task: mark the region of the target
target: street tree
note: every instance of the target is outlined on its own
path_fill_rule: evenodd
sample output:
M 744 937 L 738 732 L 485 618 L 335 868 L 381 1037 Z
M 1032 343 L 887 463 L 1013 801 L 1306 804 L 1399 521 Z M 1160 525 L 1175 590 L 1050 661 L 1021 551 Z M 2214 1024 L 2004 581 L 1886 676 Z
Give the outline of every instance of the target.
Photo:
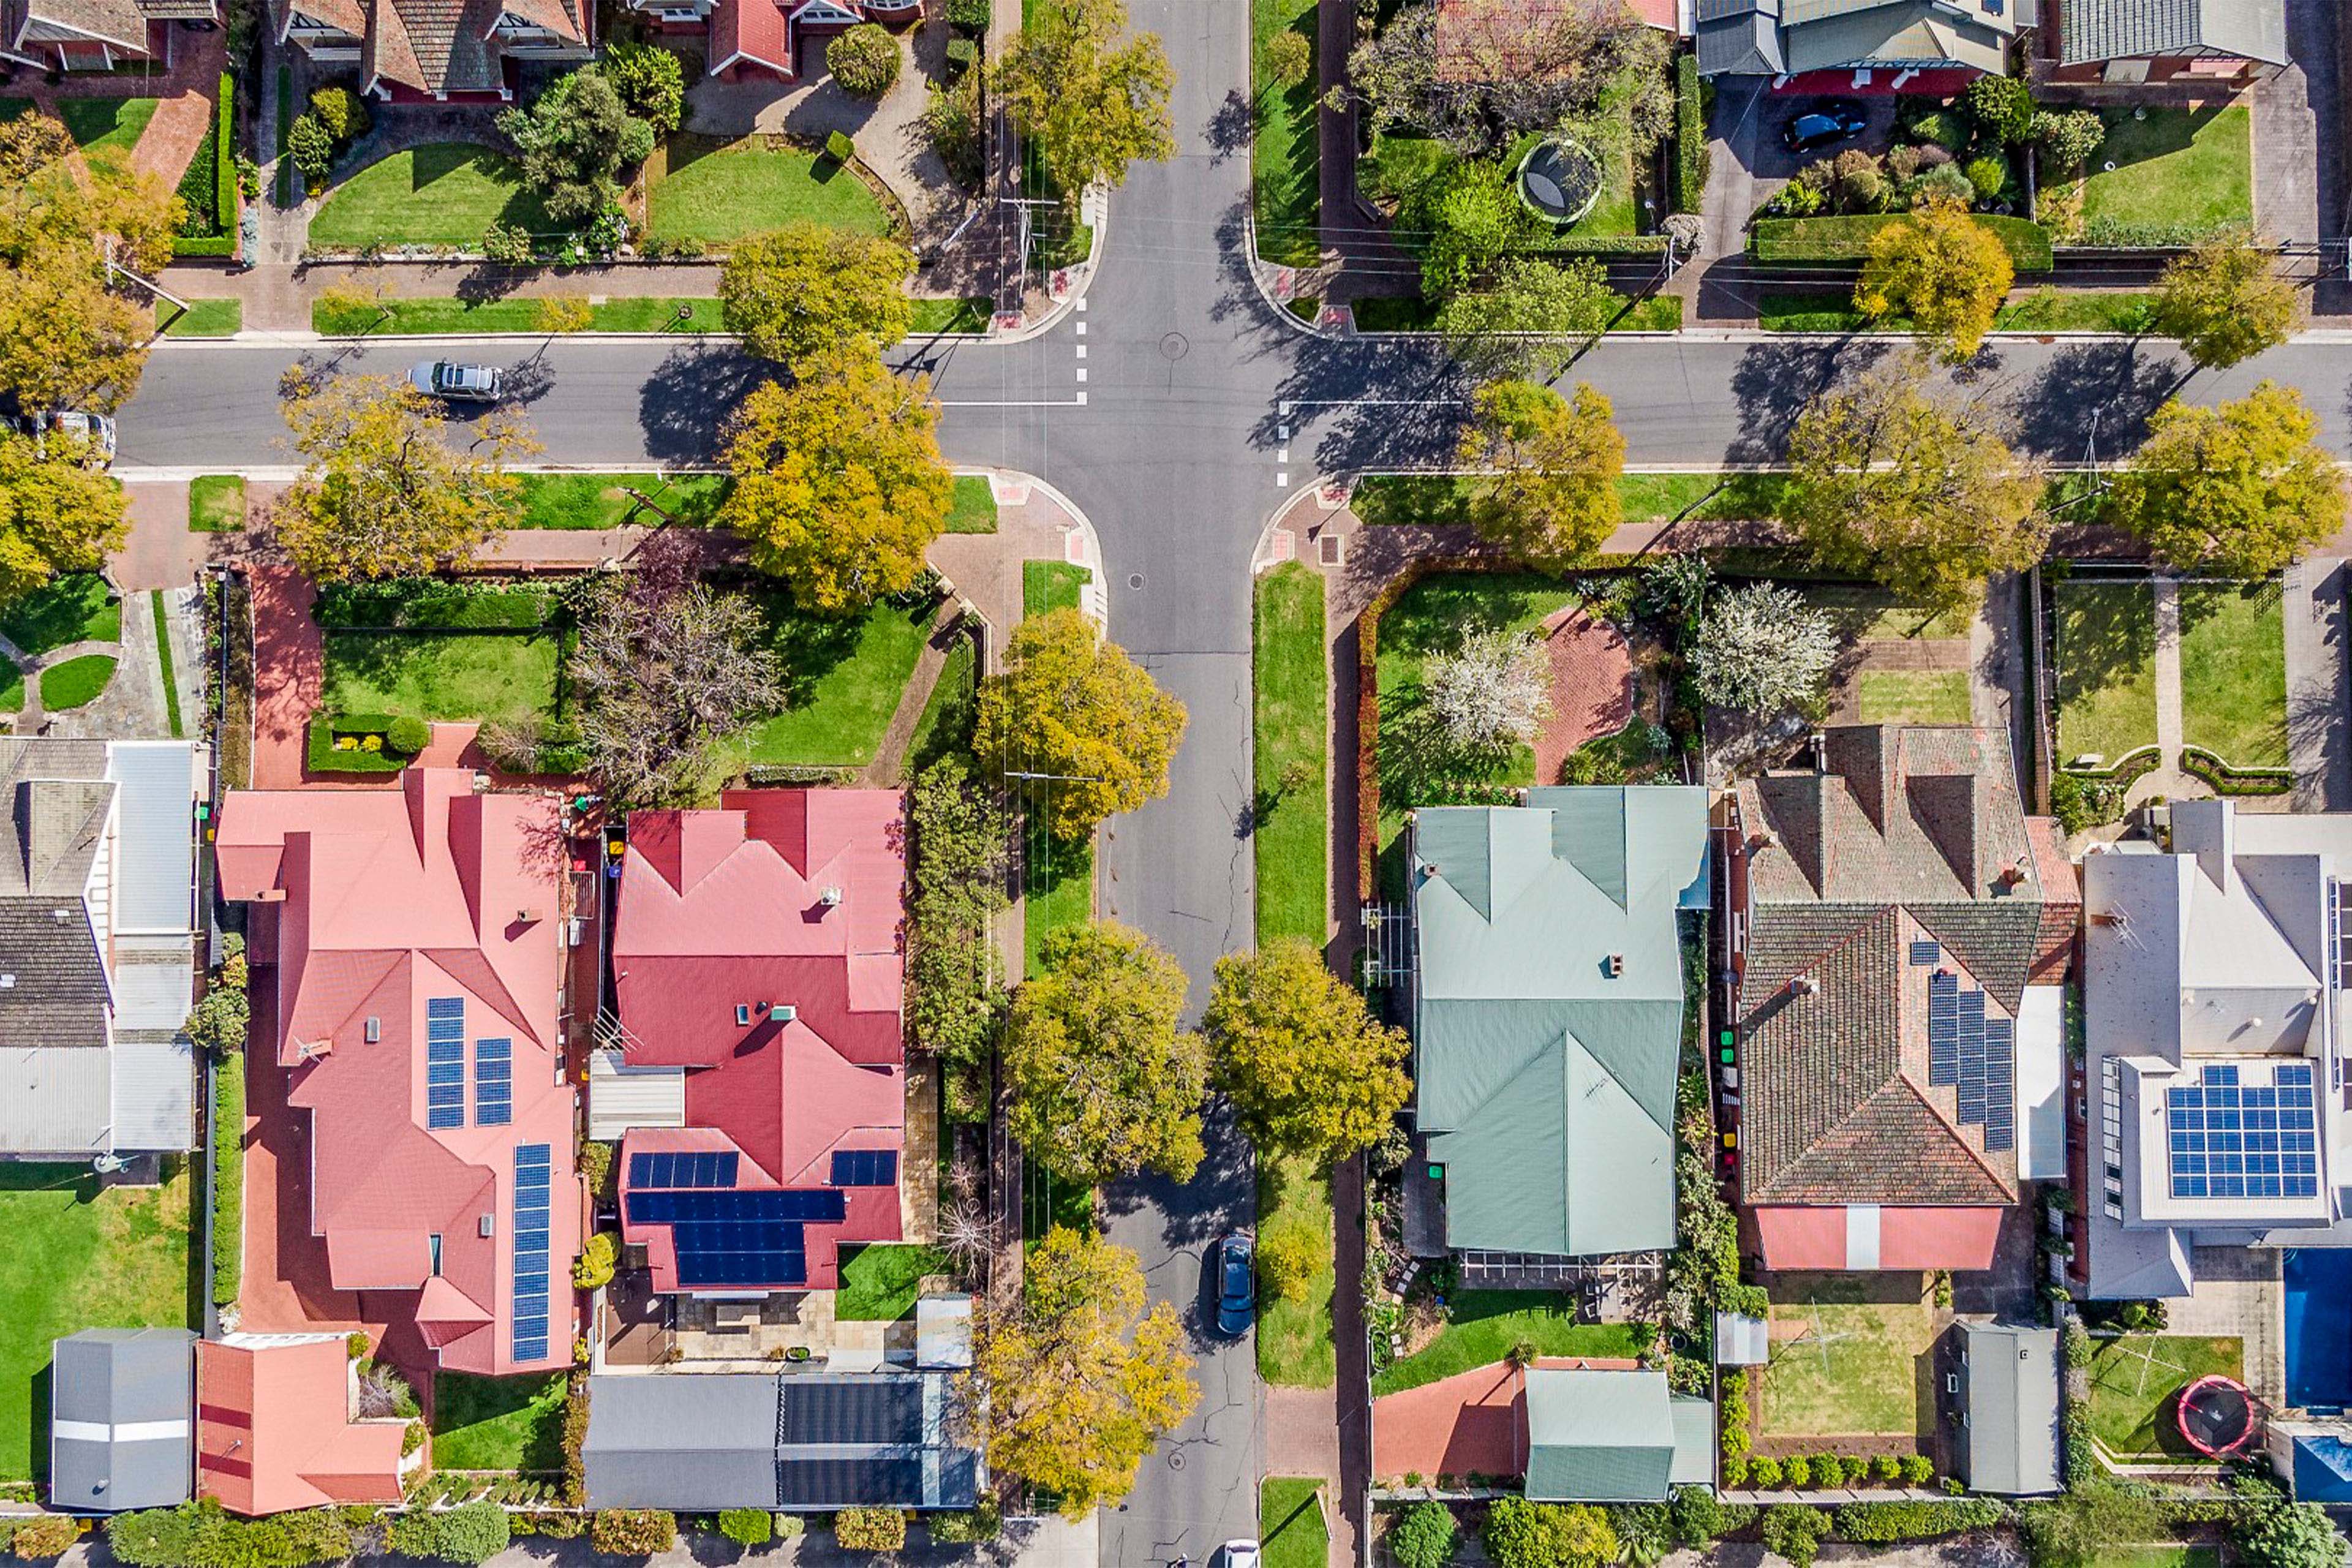
M 1207 1049 L 1200 1035 L 1178 1027 L 1188 984 L 1175 959 L 1129 927 L 1108 921 L 1055 930 L 1041 947 L 1041 973 L 1015 990 L 1001 1055 L 1001 1070 L 1011 1092 L 1009 1124 L 1027 1156 L 1058 1176 L 1091 1186 L 1148 1169 L 1182 1180 L 1190 1177 L 1202 1158 L 1199 1115 L 1206 1085 Z
M 1605 330 L 1625 300 L 1608 286 L 1606 270 L 1595 258 L 1580 258 L 1559 266 L 1528 257 L 1503 259 L 1481 285 L 1455 295 L 1440 309 L 1436 325 L 1457 357 L 1481 377 L 1510 376 L 1542 384 L 1559 374 L 1571 358 Z
M 1780 502 L 1780 519 L 1827 563 L 1873 576 L 1906 602 L 1937 611 L 1960 607 L 1977 595 L 1990 574 L 2030 567 L 2045 549 L 2050 521 L 2039 509 L 2042 476 L 1971 412 L 1940 404 L 1924 392 L 1924 366 L 1915 362 L 1890 363 L 1816 396 L 1796 420 L 1788 449 L 1791 471 Z
M 1010 848 L 1001 814 L 975 783 L 961 759 L 950 755 L 920 772 L 909 793 L 911 891 L 906 938 L 906 1017 L 910 1039 L 947 1063 L 951 1112 L 985 1119 L 984 1085 L 988 1054 L 1004 1008 L 1003 976 L 990 922 L 1008 903 L 1003 881 Z
M 1472 416 L 1457 447 L 1460 466 L 1486 474 L 1473 487 L 1471 518 L 1483 538 L 1507 548 L 1539 570 L 1561 570 L 1585 559 L 1607 539 L 1622 519 L 1617 480 L 1623 468 L 1624 439 L 1614 425 L 1610 400 L 1589 384 L 1579 384 L 1570 400 L 1533 383 L 1507 380 L 1486 383 L 1474 394 Z
M 793 374 L 837 349 L 874 355 L 904 339 L 912 324 L 912 305 L 902 288 L 915 263 L 905 248 L 887 239 L 801 222 L 738 243 L 722 266 L 719 287 L 725 329 L 739 335 L 751 353 L 783 363 Z
M 656 137 L 652 123 L 631 113 L 613 81 L 597 68 L 589 65 L 558 78 L 527 108 L 508 109 L 498 117 L 498 127 L 520 150 L 523 184 L 538 195 L 550 219 L 567 226 L 580 226 L 619 205 L 622 173 L 644 162 L 653 150 Z
M 9 603 L 61 573 L 97 571 L 127 537 L 126 501 L 122 488 L 106 475 L 83 467 L 77 453 L 53 437 L 47 454 L 30 437 L 10 431 L 0 434 L 0 606 Z
M 1027 1254 L 1016 1302 L 982 1311 L 976 1382 L 989 1391 L 981 1413 L 988 1467 L 996 1474 L 1018 1477 L 1058 1497 L 1064 1515 L 1076 1521 L 1129 1493 L 1142 1458 L 1195 1406 L 1199 1390 L 1188 1374 L 1193 1362 L 1181 1348 L 1185 1332 L 1171 1303 L 1160 1302 L 1145 1312 L 1145 1280 L 1137 1255 L 1099 1237 L 1056 1226 Z
M 1456 649 L 1431 657 L 1423 668 L 1423 690 L 1445 742 L 1455 752 L 1475 755 L 1507 754 L 1516 745 L 1532 742 L 1550 711 L 1551 668 L 1543 645 L 1529 633 L 1494 629 L 1469 634 Z
M 1070 844 L 1084 840 L 1102 819 L 1167 794 L 1169 767 L 1187 725 L 1186 710 L 1077 609 L 1065 609 L 1023 620 L 1007 642 L 1004 671 L 983 683 L 977 703 L 975 752 L 1001 774 L 1021 774 L 1034 783 L 1024 793 L 1041 801 L 1045 825 L 1054 839 Z
M 1372 1016 L 1361 994 L 1331 972 L 1316 948 L 1303 940 L 1286 939 L 1219 959 L 1202 1026 L 1211 1046 L 1211 1085 L 1230 1098 L 1241 1125 L 1260 1151 L 1301 1156 L 1321 1168 L 1377 1142 L 1410 1094 L 1408 1037 Z
M 2318 440 L 2318 422 L 2296 390 L 2264 380 L 2244 398 L 2210 407 L 2168 401 L 2149 419 L 2149 434 L 2129 467 L 2115 477 L 2105 510 L 2105 520 L 2132 530 L 2158 557 L 2174 565 L 2251 579 L 2277 572 L 2342 529 L 2347 512 L 2343 484 L 2329 450 Z
M 1265 74 L 1276 90 L 1286 90 L 1305 82 L 1312 65 L 1312 46 L 1307 35 L 1295 27 L 1286 27 L 1268 38 L 1261 47 L 1260 59 Z
M 822 615 L 845 615 L 912 587 L 925 569 L 924 552 L 941 532 L 952 497 L 952 478 L 941 460 L 934 433 L 939 413 L 927 377 L 897 378 L 872 353 L 855 348 L 836 348 L 818 356 L 791 384 L 763 384 L 745 398 L 730 427 L 727 461 L 734 481 L 718 518 L 750 542 L 753 565 L 781 577 L 796 605 Z
M 1828 612 L 1809 606 L 1799 592 L 1780 584 L 1756 583 L 1715 595 L 1689 653 L 1691 670 L 1704 701 L 1762 717 L 1805 705 L 1820 695 L 1837 654 L 1837 634 Z
M 1991 228 L 1977 221 L 1958 200 L 1937 196 L 1874 235 L 1854 298 L 1856 308 L 1872 318 L 1906 317 L 1923 342 L 1935 347 L 1950 363 L 1963 363 L 1976 354 L 2013 281 L 2013 267 L 2007 250 Z
M 1176 152 L 1168 101 L 1174 79 L 1160 39 L 1154 34 L 1129 35 L 1126 0 L 1034 0 L 1023 30 L 1013 37 L 1000 59 L 989 65 L 989 85 L 999 96 L 1015 130 L 1035 148 L 1048 181 L 1072 205 L 1094 184 L 1120 185 L 1132 160 L 1164 161 Z
M 513 410 L 500 409 L 476 423 L 467 447 L 449 444 L 437 406 L 407 383 L 376 375 L 346 374 L 320 381 L 298 381 L 284 412 L 306 466 L 274 507 L 273 524 L 278 542 L 303 571 L 324 582 L 424 574 L 466 562 L 494 531 L 509 523 L 519 509 L 519 482 L 506 467 L 511 459 L 541 449 Z
M 2153 313 L 2158 331 L 2179 340 L 2192 361 L 2204 369 L 2225 369 L 2284 342 L 2301 326 L 2302 302 L 2294 285 L 2273 270 L 2268 250 L 2246 232 L 2241 231 L 2209 241 L 2168 263 L 2160 278 Z

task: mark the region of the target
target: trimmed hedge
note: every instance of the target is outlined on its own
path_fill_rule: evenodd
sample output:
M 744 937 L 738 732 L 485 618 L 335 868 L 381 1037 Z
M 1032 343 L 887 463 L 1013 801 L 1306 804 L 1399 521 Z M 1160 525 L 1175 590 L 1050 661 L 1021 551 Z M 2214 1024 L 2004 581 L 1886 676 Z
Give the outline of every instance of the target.
M 2010 1509 L 1996 1500 L 1979 1498 L 1945 1501 L 1903 1500 L 1848 1503 L 1836 1509 L 1832 1518 L 1837 1539 L 1851 1542 L 1880 1544 L 1936 1539 L 1999 1524 L 2010 1518 Z
M 243 1052 L 231 1052 L 217 1065 L 214 1082 L 209 1147 L 212 1164 L 211 1300 L 215 1306 L 230 1306 L 238 1300 L 241 1287 L 243 1169 L 241 1157 L 246 1102 Z
M 456 581 L 421 577 L 322 584 L 312 607 L 312 617 L 321 627 L 362 629 L 540 629 L 555 615 L 556 596 L 545 589 L 480 581 Z
M 1708 174 L 1709 157 L 1697 61 L 1694 53 L 1679 56 L 1675 68 L 1676 114 L 1676 189 L 1674 211 L 1695 215 L 1702 212 L 1704 189 Z
M 1872 239 L 1881 228 L 1906 220 L 1904 213 L 1758 220 L 1753 224 L 1749 252 L 1758 262 L 1777 263 L 1865 260 Z M 2014 217 L 1978 215 L 1975 221 L 1990 229 L 2009 252 L 2014 268 L 2021 273 L 2050 271 L 2053 264 L 2050 233 L 2039 225 Z
M 210 222 L 203 226 L 204 232 L 175 237 L 173 251 L 176 257 L 226 257 L 237 254 L 239 211 L 234 150 L 234 79 L 225 72 L 220 79 L 215 118 L 181 182 L 178 193 L 189 207 L 188 225 L 197 223 L 197 198 L 210 195 Z
M 2083 780 L 2127 784 L 2158 765 L 2161 760 L 2161 750 L 2153 742 L 2130 752 L 2101 767 L 2073 767 L 2061 764 L 2060 771 Z
M 1591 237 L 1570 236 L 1547 241 L 1514 253 L 1545 256 L 1591 256 L 1597 257 L 1664 255 L 1668 247 L 1667 237 L 1661 235 L 1624 235 Z
M 306 756 L 307 766 L 310 772 L 378 774 L 400 773 L 410 759 L 392 750 L 389 743 L 380 750 L 338 749 L 333 742 L 341 736 L 387 735 L 395 717 L 390 714 L 337 715 L 316 714 L 309 726 Z
M 2288 793 L 2294 785 L 2294 773 L 2291 768 L 2239 768 L 2207 749 L 2185 744 L 2181 755 L 2181 769 L 2206 783 L 2222 795 L 2266 795 Z

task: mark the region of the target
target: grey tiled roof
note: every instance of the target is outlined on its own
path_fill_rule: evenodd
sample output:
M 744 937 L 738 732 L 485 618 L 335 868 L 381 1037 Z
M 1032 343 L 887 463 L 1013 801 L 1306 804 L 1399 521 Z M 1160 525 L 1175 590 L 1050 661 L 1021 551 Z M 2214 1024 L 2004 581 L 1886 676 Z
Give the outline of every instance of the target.
M 2288 63 L 2284 0 L 2064 0 L 2058 12 L 2062 65 L 2149 56 L 2213 54 L 2281 64 Z
M 1697 25 L 1696 46 L 1700 71 L 1706 75 L 1778 75 L 1785 68 L 1777 21 L 1770 15 L 1759 10 L 1744 15 L 1730 16 L 1719 20 L 1703 20 Z
M 104 1047 L 107 1042 L 105 1010 L 109 989 L 88 917 L 79 901 L 17 897 L 0 899 L 0 1040 L 17 1047 Z

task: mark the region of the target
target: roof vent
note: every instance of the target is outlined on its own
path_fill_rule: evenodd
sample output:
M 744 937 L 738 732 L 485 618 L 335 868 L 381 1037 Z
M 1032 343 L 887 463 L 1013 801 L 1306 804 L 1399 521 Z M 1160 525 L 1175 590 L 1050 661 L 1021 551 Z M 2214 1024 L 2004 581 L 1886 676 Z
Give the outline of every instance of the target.
M 487 1212 L 479 1215 L 478 1231 L 479 1237 L 489 1238 L 495 1235 L 495 1214 Z
M 780 1024 L 788 1024 L 796 1020 L 797 1015 L 796 1005 L 779 1003 L 772 1005 L 771 1016 L 773 1021 Z
M 738 1004 L 735 1008 L 735 1017 L 738 1026 L 747 1026 L 751 1023 L 752 1008 L 750 1004 Z
M 823 890 L 820 901 L 826 908 L 839 907 L 843 900 L 843 889 L 837 886 L 829 886 Z
M 1795 995 L 1813 995 L 1820 992 L 1820 984 L 1817 978 L 1810 974 L 1800 974 L 1790 981 L 1790 992 Z
M 534 907 L 526 906 L 518 910 L 516 916 L 517 922 L 526 924 L 534 923 L 544 918 L 543 911 Z
M 69 921 L 72 917 L 72 912 L 69 909 L 63 907 L 55 907 L 50 911 L 53 921 L 63 922 Z
M 12 973 L 0 973 L 0 990 L 13 989 L 16 983 L 16 977 Z
M 366 1043 L 372 1044 L 380 1043 L 382 1037 L 382 1027 L 380 1016 L 371 1016 L 364 1020 L 363 1030 L 363 1038 Z
M 1603 959 L 1602 971 L 1606 978 L 1617 979 L 1622 977 L 1624 970 L 1624 959 L 1622 954 L 1612 953 Z

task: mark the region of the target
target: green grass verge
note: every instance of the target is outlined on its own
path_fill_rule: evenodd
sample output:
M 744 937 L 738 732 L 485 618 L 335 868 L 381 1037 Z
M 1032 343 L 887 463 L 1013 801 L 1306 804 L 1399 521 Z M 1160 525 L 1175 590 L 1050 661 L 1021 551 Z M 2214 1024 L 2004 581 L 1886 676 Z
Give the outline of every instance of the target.
M 121 637 L 121 603 L 103 579 L 93 574 L 74 574 L 56 577 L 0 609 L 0 633 L 26 655 L 38 656 L 79 641 L 119 641 Z
M 949 533 L 988 534 L 996 532 L 999 525 L 999 508 L 986 477 L 980 475 L 961 475 L 954 478 L 952 499 L 944 531 Z
M 215 1073 L 209 1151 L 212 1166 L 211 1300 L 216 1306 L 228 1306 L 238 1300 L 242 1272 L 243 1163 L 242 1159 L 246 1100 L 246 1055 L 238 1051 L 221 1063 Z
M 2083 755 L 2099 755 L 2110 763 L 2157 739 L 2156 634 L 2152 587 L 2145 578 L 2121 581 L 2065 581 L 2053 584 L 2057 703 L 2055 749 L 2061 765 Z
M 1750 251 L 1758 262 L 1860 261 L 1867 258 L 1871 238 L 1883 228 L 1907 220 L 1903 214 L 1875 214 L 1819 217 L 1757 219 L 1751 226 Z M 2014 269 L 2021 273 L 2049 272 L 2053 265 L 2050 235 L 2042 226 L 2024 219 L 1979 215 L 1975 221 L 1988 228 L 2010 253 Z
M 85 152 L 119 152 L 126 160 L 158 109 L 159 100 L 152 97 L 123 98 L 69 98 L 58 100 L 56 111 L 75 142 Z
M 1313 64 L 1318 38 L 1316 0 L 1252 0 L 1254 131 L 1252 155 L 1255 212 L 1259 256 L 1278 265 L 1313 266 L 1319 257 L 1319 146 L 1317 73 Z M 1286 87 L 1274 80 L 1266 58 L 1268 43 L 1286 33 L 1297 34 L 1309 44 L 1309 68 L 1304 79 Z
M 937 609 L 931 602 L 910 610 L 879 603 L 859 616 L 839 619 L 805 615 L 790 608 L 779 595 L 766 598 L 767 639 L 786 676 L 787 710 L 750 727 L 736 743 L 746 762 L 751 764 L 860 767 L 871 762 L 920 656 Z
M 476 249 L 492 222 L 541 234 L 557 229 L 535 196 L 523 188 L 518 165 L 502 153 L 467 143 L 442 142 L 398 152 L 356 172 L 328 194 L 307 231 L 312 247 L 328 250 L 358 250 L 404 244 Z
M 2251 110 L 2242 106 L 2193 110 L 2147 108 L 2141 119 L 2131 109 L 2102 111 L 2107 134 L 2083 184 L 2082 209 L 2086 240 L 2129 239 L 2134 230 L 2204 232 L 2252 223 L 2252 171 Z
M 648 165 L 648 234 L 655 238 L 721 244 L 801 220 L 860 233 L 881 234 L 889 226 L 882 208 L 856 174 L 803 147 L 768 145 L 761 138 L 734 142 L 679 132 Z
M 1064 562 L 1032 560 L 1024 563 L 1024 617 L 1048 614 L 1060 609 L 1080 608 L 1082 589 L 1092 576 L 1089 568 Z
M 1024 976 L 1033 977 L 1043 972 L 1040 955 L 1046 938 L 1055 930 L 1085 923 L 1093 918 L 1093 845 L 1045 847 L 1034 833 L 1027 849 L 1026 892 L 1024 901 Z
M 2221 1568 L 2220 1547 L 2210 1544 L 2151 1543 L 2147 1544 L 2104 1546 L 2093 1554 L 2088 1568 Z
M 44 708 L 52 713 L 83 707 L 101 694 L 112 678 L 118 662 L 114 656 L 88 653 L 43 668 L 40 675 L 40 692 Z
M 562 1429 L 565 1413 L 566 1378 L 562 1373 L 494 1378 L 440 1371 L 433 1377 L 432 1460 L 436 1470 L 463 1470 L 560 1472 L 563 1467 Z
M 432 721 L 519 719 L 534 712 L 552 719 L 557 705 L 560 640 L 554 632 L 478 634 L 432 632 L 336 630 L 325 634 L 324 707 L 333 712 L 404 715 Z
M 1257 1233 L 1262 1239 L 1277 1226 L 1306 1226 L 1321 1239 L 1318 1266 L 1300 1300 L 1285 1300 L 1261 1289 L 1255 1339 L 1259 1375 L 1270 1384 L 1319 1388 L 1331 1387 L 1336 1380 L 1336 1350 L 1332 1333 L 1331 1305 L 1335 1279 L 1333 1220 L 1328 1176 L 1308 1161 L 1291 1156 L 1261 1158 L 1257 1184 Z
M 151 600 L 163 687 L 170 731 L 174 739 L 184 735 L 183 718 L 168 629 L 168 615 L 162 590 L 151 590 Z
M 1371 1386 L 1376 1396 L 1422 1385 L 1504 1360 L 1516 1343 L 1532 1342 L 1539 1355 L 1633 1359 L 1645 1348 L 1627 1325 L 1576 1323 L 1570 1298 L 1556 1292 L 1462 1290 L 1449 1300 L 1447 1324 L 1428 1346 L 1377 1373 Z
M 2238 1338 L 2136 1334 L 2095 1342 L 2090 1370 L 2090 1424 L 2102 1445 L 2119 1457 L 2148 1456 L 2191 1462 L 2210 1462 L 2189 1447 L 2179 1432 L 2177 1416 L 2179 1391 L 2206 1375 L 2218 1374 L 2243 1381 L 2243 1342 Z
M 0 1480 L 19 1481 L 47 1476 L 51 1392 L 47 1373 L 53 1340 L 89 1327 L 193 1326 L 197 1321 L 197 1283 L 191 1272 L 192 1179 L 186 1161 L 167 1157 L 168 1180 L 156 1187 L 101 1186 L 86 1164 L 0 1163 L 0 1233 L 8 1238 L 0 1254 Z
M 2179 585 L 2183 742 L 2210 751 L 2239 768 L 2287 765 L 2286 693 L 2281 585 L 2273 580 L 2243 584 L 2193 582 Z
M 1329 1548 L 1328 1526 L 1317 1497 L 1323 1483 L 1315 1479 L 1270 1477 L 1262 1481 L 1260 1531 L 1263 1568 L 1325 1568 Z
M 1864 668 L 1858 677 L 1860 721 L 1866 724 L 1895 722 L 1937 725 L 1967 724 L 1972 720 L 1969 681 L 1967 671 L 1875 670 Z
M 231 336 L 242 330 L 242 301 L 235 299 L 193 299 L 184 312 L 169 301 L 158 300 L 154 308 L 158 325 L 167 336 L 212 338 Z
M 907 773 L 909 777 L 948 755 L 970 752 L 976 717 L 976 655 L 970 637 L 960 637 L 950 649 L 909 744 Z
M 985 333 L 991 323 L 994 302 L 987 296 L 960 298 L 923 298 L 913 300 L 913 319 L 910 332 L 916 336 L 946 333 Z
M 321 300 L 312 304 L 313 330 L 328 336 L 358 336 L 374 334 L 537 334 L 550 331 L 542 315 L 544 300 L 526 296 L 472 301 L 456 298 L 419 297 L 383 300 L 381 306 L 350 308 Z M 720 330 L 720 303 L 711 297 L 621 297 L 589 305 L 589 332 L 715 331 Z M 691 310 L 690 320 L 678 321 L 680 306 Z
M 726 475 L 638 471 L 603 473 L 530 473 L 518 475 L 520 510 L 511 526 L 519 529 L 604 530 L 634 521 L 653 525 L 661 522 L 664 513 L 682 526 L 712 527 L 731 482 Z M 649 498 L 659 512 L 641 506 L 634 491 Z
M 840 1263 L 835 1314 L 840 1320 L 894 1321 L 912 1312 L 923 1276 L 950 1272 L 949 1255 L 936 1247 L 917 1244 L 872 1244 L 845 1252 Z
M 2044 288 L 2001 306 L 1995 314 L 1995 331 L 2087 331 L 2130 332 L 2141 329 L 2154 297 L 2147 292 L 2126 290 L 2061 290 Z M 1898 334 L 1912 330 L 1908 320 L 1894 317 L 1874 320 L 1853 308 L 1848 294 L 1769 292 L 1759 296 L 1759 325 L 1766 331 L 1841 332 L 1881 331 Z
M 26 691 L 23 677 L 13 666 L 0 667 L 0 713 L 14 713 L 21 711 L 24 705 Z
M 1293 936 L 1321 947 L 1328 929 L 1328 695 L 1325 590 L 1321 574 L 1293 561 L 1257 579 L 1255 589 L 1255 790 L 1253 841 L 1256 872 L 1256 935 L 1259 944 Z
M 1094 1228 L 1095 1189 L 1061 1179 L 1035 1161 L 1023 1162 L 1023 1231 L 1024 1242 L 1042 1239 L 1050 1229 L 1059 1227 L 1087 1232 Z
M 1356 300 L 1351 307 L 1358 330 L 1363 331 L 1431 331 L 1437 325 L 1438 303 L 1418 295 L 1402 297 L 1372 297 Z M 1680 331 L 1684 318 L 1684 301 L 1675 296 L 1653 295 L 1626 300 L 1604 329 L 1610 332 Z
M 1618 480 L 1619 500 L 1625 523 L 1651 523 L 1675 521 L 1750 521 L 1775 516 L 1788 480 L 1779 474 L 1700 473 L 1622 474 Z M 1369 476 L 1359 482 L 1350 506 L 1366 525 L 1468 525 L 1475 479 L 1472 476 L 1388 474 Z
M 245 479 L 238 475 L 204 475 L 190 480 L 188 526 L 191 531 L 218 532 L 239 531 L 246 526 L 247 511 Z

